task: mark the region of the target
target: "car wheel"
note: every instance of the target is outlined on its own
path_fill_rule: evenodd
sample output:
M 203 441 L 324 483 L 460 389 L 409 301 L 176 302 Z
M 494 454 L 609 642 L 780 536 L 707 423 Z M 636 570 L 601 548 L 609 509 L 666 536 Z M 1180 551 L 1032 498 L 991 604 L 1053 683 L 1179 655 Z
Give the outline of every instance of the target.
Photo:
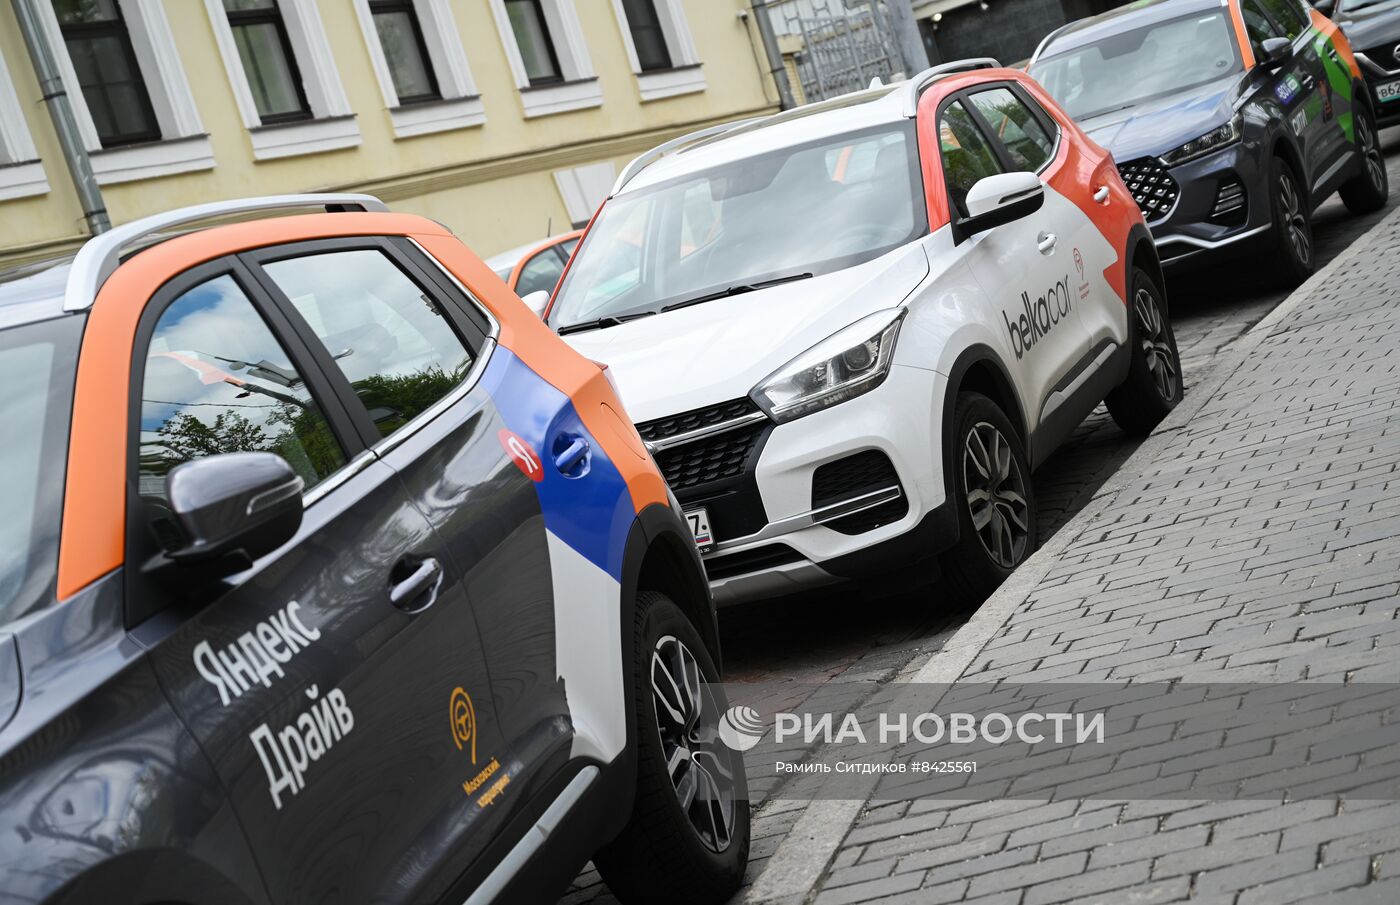
M 1270 234 L 1272 240 L 1267 253 L 1270 268 L 1277 273 L 1281 282 L 1288 287 L 1300 285 L 1313 271 L 1314 254 L 1309 199 L 1291 165 L 1281 157 L 1274 157 L 1271 176 L 1271 202 L 1273 214 L 1273 228 Z
M 614 895 L 623 903 L 652 903 L 660 901 L 682 905 L 716 905 L 728 899 L 740 886 L 749 855 L 749 814 L 743 758 L 720 739 L 720 721 L 727 707 L 717 669 L 693 625 L 677 606 L 662 594 L 648 591 L 638 595 L 634 631 L 636 658 L 632 672 L 632 691 L 637 733 L 637 789 L 630 821 L 619 836 L 597 853 L 593 861 Z
M 991 399 L 977 392 L 959 393 L 954 411 L 952 457 L 946 464 L 953 472 L 954 500 L 960 522 L 959 542 L 943 556 L 943 573 L 969 600 L 981 601 L 999 586 L 1034 550 L 1037 542 L 1036 511 L 1028 463 L 1018 434 L 1003 411 Z
M 1172 325 L 1167 315 L 1162 292 L 1145 271 L 1134 268 L 1132 280 L 1132 303 L 1129 318 L 1131 354 L 1128 376 L 1105 400 L 1110 414 L 1121 429 L 1132 435 L 1145 436 L 1179 403 L 1184 389 L 1179 355 Z
M 1354 214 L 1364 214 L 1382 210 L 1388 199 L 1388 173 L 1372 115 L 1366 107 L 1358 104 L 1353 118 L 1357 150 L 1362 159 L 1362 171 L 1340 187 L 1339 194 L 1347 209 Z

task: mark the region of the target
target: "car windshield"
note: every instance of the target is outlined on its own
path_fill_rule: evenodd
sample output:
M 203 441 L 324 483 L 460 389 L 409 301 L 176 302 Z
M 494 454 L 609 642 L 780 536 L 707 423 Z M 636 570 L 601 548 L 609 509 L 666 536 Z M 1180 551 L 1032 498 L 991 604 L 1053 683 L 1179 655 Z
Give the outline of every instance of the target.
M 0 330 L 0 423 L 5 425 L 5 440 L 0 445 L 0 474 L 4 474 L 0 524 L 0 627 L 52 598 L 56 567 L 72 387 L 83 318 L 65 317 Z
M 605 204 L 559 289 L 550 321 L 561 330 L 612 317 L 625 318 L 776 280 L 824 273 L 863 263 L 914 239 L 928 228 L 912 121 L 832 137 L 737 161 L 620 196 Z
M 1030 71 L 1074 119 L 1085 119 L 1207 84 L 1242 68 L 1226 12 L 1222 9 L 1160 22 L 1105 37 L 1096 42 L 1056 54 L 1052 45 L 1050 55 L 1035 62 Z

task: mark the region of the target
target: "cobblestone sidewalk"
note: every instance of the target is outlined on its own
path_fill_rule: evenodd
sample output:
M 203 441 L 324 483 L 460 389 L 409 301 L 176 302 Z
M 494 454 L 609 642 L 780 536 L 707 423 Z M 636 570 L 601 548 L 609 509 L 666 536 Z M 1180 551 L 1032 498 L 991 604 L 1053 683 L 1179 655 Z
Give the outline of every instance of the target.
M 964 681 L 1400 682 L 1400 315 L 1400 217 L 1391 216 L 1373 230 L 1362 253 L 1350 256 L 1263 330 L 1247 354 L 1190 420 L 1155 444 L 1156 452 L 1103 492 L 1109 499 L 1070 527 L 1063 551 L 961 674 Z M 1400 801 L 1303 799 L 1286 803 L 1185 801 L 907 802 L 864 809 L 811 900 L 820 905 L 863 902 L 1022 905 L 1196 902 L 1220 905 L 1400 902 Z M 1359 757 L 1345 752 L 1308 778 L 1339 774 Z

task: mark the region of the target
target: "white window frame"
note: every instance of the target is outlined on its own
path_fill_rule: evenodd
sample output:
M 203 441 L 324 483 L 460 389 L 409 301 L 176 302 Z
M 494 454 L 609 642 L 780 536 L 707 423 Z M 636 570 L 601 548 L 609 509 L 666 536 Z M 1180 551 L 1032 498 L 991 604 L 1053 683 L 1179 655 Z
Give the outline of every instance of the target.
M 42 31 L 53 52 L 77 122 L 79 134 L 88 152 L 97 183 L 105 185 L 210 169 L 216 164 L 211 144 L 203 126 L 161 0 L 117 0 L 162 136 L 159 141 L 103 149 L 73 66 L 52 3 L 41 0 L 34 4 Z
M 315 0 L 277 0 L 312 116 L 309 120 L 263 126 L 247 80 L 222 0 L 204 0 L 212 27 L 241 116 L 250 136 L 255 160 L 266 160 L 329 151 L 359 146 L 361 138 L 353 110 L 341 82 Z
M 650 72 L 642 72 L 635 45 L 622 0 L 611 0 L 630 64 L 637 81 L 642 101 L 649 101 L 704 91 L 707 86 L 693 37 L 690 31 L 683 7 L 683 0 L 653 0 L 672 64 L 672 69 Z
M 412 0 L 429 56 L 428 64 L 432 67 L 443 99 L 401 107 L 368 0 L 354 0 L 355 9 L 392 124 L 396 138 L 404 138 L 482 125 L 485 120 L 484 108 L 474 82 L 449 0 Z
M 549 35 L 558 56 L 563 82 L 540 86 L 531 86 L 503 0 L 490 0 L 490 4 L 513 77 L 521 96 L 525 119 L 602 106 L 602 89 L 591 61 L 575 7 L 575 0 L 541 0 Z
M 610 160 L 571 168 L 554 171 L 553 176 L 571 222 L 576 228 L 581 224 L 586 224 L 609 195 L 616 179 L 617 171 L 615 163 Z
M 20 103 L 4 55 L 0 52 L 0 201 L 40 195 L 48 192 L 50 187 Z

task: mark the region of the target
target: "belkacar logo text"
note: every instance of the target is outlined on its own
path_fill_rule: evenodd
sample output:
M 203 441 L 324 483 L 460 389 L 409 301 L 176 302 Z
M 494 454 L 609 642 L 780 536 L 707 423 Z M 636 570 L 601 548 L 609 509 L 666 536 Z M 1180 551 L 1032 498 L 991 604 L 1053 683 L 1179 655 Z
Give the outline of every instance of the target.
M 1008 312 L 1002 311 L 1009 332 L 1016 357 L 1020 359 L 1032 349 L 1039 339 L 1050 332 L 1071 311 L 1072 301 L 1067 274 L 1063 279 L 1053 285 L 1034 302 L 1025 290 L 1021 295 L 1023 310 L 1016 321 L 1011 321 Z

